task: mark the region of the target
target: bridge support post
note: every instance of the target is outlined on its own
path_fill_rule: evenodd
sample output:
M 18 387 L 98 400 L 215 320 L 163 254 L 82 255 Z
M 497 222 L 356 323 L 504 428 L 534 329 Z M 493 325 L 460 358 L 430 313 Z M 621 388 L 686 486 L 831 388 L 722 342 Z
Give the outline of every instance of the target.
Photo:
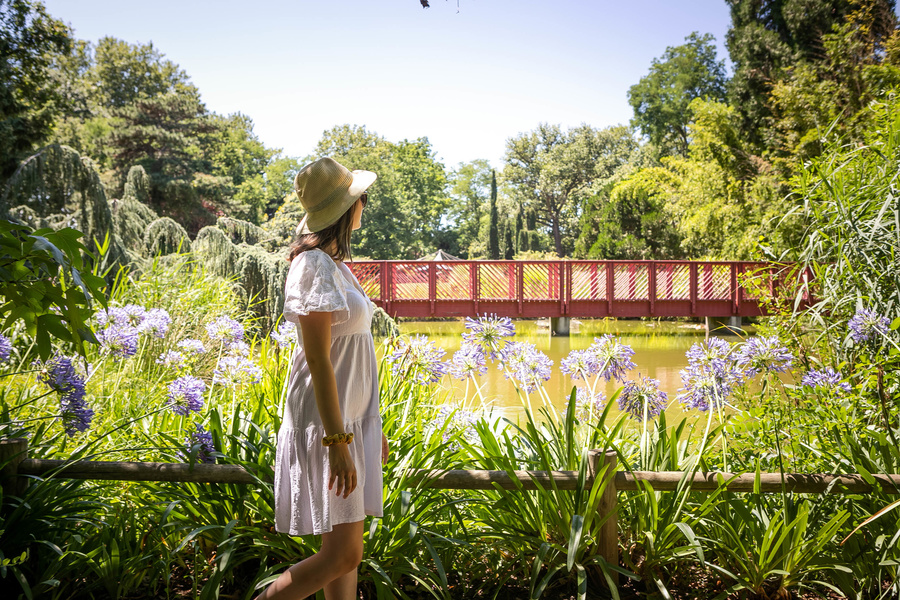
M 550 331 L 552 335 L 567 337 L 570 335 L 570 329 L 571 321 L 570 317 L 550 317 Z
M 705 319 L 707 336 L 712 335 L 737 335 L 743 332 L 742 325 L 742 317 L 738 316 L 733 316 L 729 317 L 706 317 Z

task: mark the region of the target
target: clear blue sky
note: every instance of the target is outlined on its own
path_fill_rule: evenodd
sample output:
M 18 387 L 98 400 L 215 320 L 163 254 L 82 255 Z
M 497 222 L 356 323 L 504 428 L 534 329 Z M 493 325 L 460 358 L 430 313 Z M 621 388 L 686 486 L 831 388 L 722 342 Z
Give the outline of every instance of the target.
M 486 158 L 499 168 L 507 138 L 546 122 L 571 127 L 586 123 L 598 128 L 630 121 L 626 90 L 648 72 L 651 61 L 695 31 L 716 36 L 720 58 L 728 58 L 723 43 L 730 15 L 724 0 L 458 0 L 431 0 L 431 8 L 423 9 L 417 0 L 217 1 L 45 0 L 49 13 L 73 26 L 76 37 L 94 42 L 106 34 L 134 43 L 150 42 L 188 73 L 209 109 L 222 114 L 241 112 L 253 119 L 257 136 L 268 146 L 283 149 L 286 155 L 301 157 L 311 153 L 324 130 L 343 123 L 364 125 L 392 141 L 428 137 L 439 159 L 451 168 L 461 161 Z

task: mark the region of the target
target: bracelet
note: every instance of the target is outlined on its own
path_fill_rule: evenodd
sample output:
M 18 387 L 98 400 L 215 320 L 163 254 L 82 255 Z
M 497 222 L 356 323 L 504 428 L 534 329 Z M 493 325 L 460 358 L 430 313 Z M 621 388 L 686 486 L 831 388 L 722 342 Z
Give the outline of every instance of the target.
M 348 444 L 352 441 L 354 437 L 354 433 L 337 433 L 332 435 L 323 437 L 322 441 L 322 445 L 327 447 L 336 444 L 341 444 L 345 443 Z

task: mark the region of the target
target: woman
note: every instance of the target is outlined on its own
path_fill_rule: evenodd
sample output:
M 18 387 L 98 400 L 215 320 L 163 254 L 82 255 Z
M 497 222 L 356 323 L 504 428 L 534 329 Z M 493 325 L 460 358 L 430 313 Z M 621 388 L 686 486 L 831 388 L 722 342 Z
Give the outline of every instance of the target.
M 326 600 L 356 599 L 357 569 L 363 553 L 363 522 L 366 515 L 382 516 L 382 462 L 387 459 L 387 441 L 382 432 L 379 412 L 376 358 L 370 328 L 373 306 L 344 261 L 350 257 L 350 232 L 359 228 L 367 196 L 365 192 L 377 177 L 370 171 L 350 171 L 329 157 L 304 166 L 295 179 L 295 190 L 307 214 L 297 228 L 298 240 L 292 245 L 284 309 L 284 318 L 299 325 L 300 342 L 293 358 L 282 426 L 278 434 L 275 471 L 276 530 L 293 535 L 322 535 L 321 551 L 289 568 L 260 595 L 257 600 L 303 599 L 323 588 Z

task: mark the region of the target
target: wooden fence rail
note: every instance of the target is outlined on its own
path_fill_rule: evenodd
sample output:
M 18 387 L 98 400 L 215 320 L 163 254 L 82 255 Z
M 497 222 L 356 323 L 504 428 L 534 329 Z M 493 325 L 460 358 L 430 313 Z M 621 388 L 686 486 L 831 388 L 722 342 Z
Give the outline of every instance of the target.
M 637 491 L 643 489 L 642 482 L 649 483 L 654 491 L 675 491 L 685 476 L 689 477 L 691 491 L 714 491 L 723 487 L 733 492 L 777 493 L 783 490 L 798 493 L 860 494 L 878 491 L 889 494 L 900 494 L 900 475 L 871 475 L 874 485 L 858 474 L 811 474 L 785 473 L 737 474 L 717 472 L 697 472 L 692 475 L 679 472 L 617 471 L 617 456 L 615 451 L 590 450 L 588 454 L 589 470 L 583 484 L 586 489 L 605 484 L 596 512 L 604 519 L 597 551 L 609 564 L 618 564 L 617 523 L 617 494 L 621 491 Z M 89 480 L 102 480 L 250 484 L 270 481 L 267 477 L 260 477 L 238 465 L 134 462 L 72 461 L 27 458 L 27 441 L 23 439 L 0 440 L 0 464 L 5 464 L 1 475 L 4 493 L 21 493 L 27 480 L 19 475 Z M 467 490 L 514 489 L 534 490 L 541 489 L 576 490 L 579 486 L 579 473 L 575 471 L 513 471 L 465 470 L 413 470 L 407 480 L 409 486 L 421 486 L 436 489 Z

